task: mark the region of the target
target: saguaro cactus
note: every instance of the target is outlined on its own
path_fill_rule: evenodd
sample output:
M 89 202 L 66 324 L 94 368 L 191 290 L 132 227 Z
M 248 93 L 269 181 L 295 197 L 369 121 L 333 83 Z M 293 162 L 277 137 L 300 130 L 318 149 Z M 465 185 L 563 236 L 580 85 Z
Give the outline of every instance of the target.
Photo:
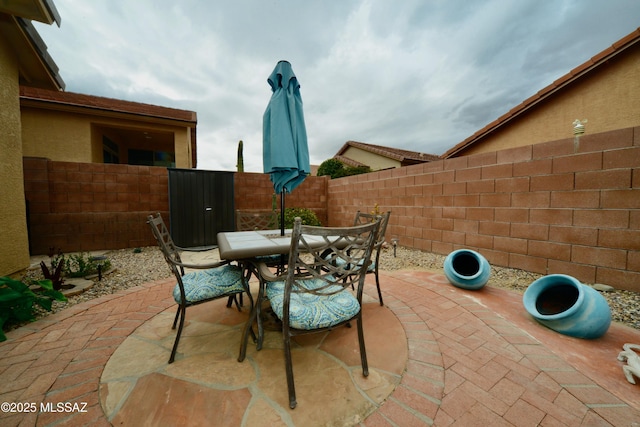
M 237 172 L 244 172 L 243 150 L 243 142 L 241 139 L 238 144 L 237 157 Z

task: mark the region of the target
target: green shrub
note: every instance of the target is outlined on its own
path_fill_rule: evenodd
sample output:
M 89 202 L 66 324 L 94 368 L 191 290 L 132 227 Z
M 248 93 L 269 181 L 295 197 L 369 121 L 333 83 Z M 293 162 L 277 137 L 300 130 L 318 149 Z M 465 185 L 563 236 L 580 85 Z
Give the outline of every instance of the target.
M 21 281 L 15 280 L 8 277 L 0 277 L 0 341 L 5 341 L 6 337 L 2 329 L 6 322 L 22 322 L 35 320 L 34 309 L 34 304 L 48 311 L 51 311 L 53 300 L 66 301 L 66 297 L 60 292 L 53 289 L 53 285 L 52 281 L 47 279 L 38 281 L 33 281 L 30 286 Z
M 344 164 L 338 160 L 334 158 L 330 158 L 321 163 L 317 171 L 317 176 L 323 176 L 327 175 L 333 178 L 337 177 L 340 172 L 345 168 Z
M 369 166 L 358 166 L 354 167 L 348 166 L 343 163 L 335 158 L 330 159 L 326 160 L 319 166 L 317 173 L 318 177 L 319 176 L 329 175 L 332 179 L 361 174 L 372 172 Z
M 316 215 L 312 210 L 305 208 L 286 208 L 285 211 L 284 220 L 285 228 L 293 228 L 294 221 L 296 217 L 300 217 L 304 225 L 320 226 L 322 225 Z

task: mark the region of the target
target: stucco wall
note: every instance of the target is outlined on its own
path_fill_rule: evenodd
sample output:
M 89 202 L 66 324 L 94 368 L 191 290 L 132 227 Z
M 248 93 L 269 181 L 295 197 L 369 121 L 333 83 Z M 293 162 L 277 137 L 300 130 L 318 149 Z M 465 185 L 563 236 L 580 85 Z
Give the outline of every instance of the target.
M 387 158 L 356 147 L 349 147 L 342 156 L 344 156 L 370 166 L 371 170 L 379 170 L 383 169 L 396 168 L 401 166 L 401 163 L 392 159 Z
M 176 129 L 174 133 L 174 146 L 176 167 L 189 169 L 195 167 L 192 163 L 191 136 L 192 128 L 185 128 L 183 129 Z
M 22 106 L 22 138 L 24 157 L 42 157 L 57 161 L 88 163 L 102 163 L 103 159 L 102 142 L 103 133 L 122 146 L 121 162 L 127 162 L 126 150 L 130 148 L 160 151 L 175 151 L 176 168 L 191 168 L 191 129 L 156 123 L 138 122 L 121 118 L 114 118 L 80 113 L 76 111 L 69 111 Z M 155 140 L 145 141 L 134 141 L 123 139 L 117 129 L 154 131 L 172 135 L 170 144 L 159 143 Z
M 22 114 L 23 154 L 28 157 L 42 157 L 57 161 L 82 162 L 92 162 L 91 126 L 87 117 L 79 114 L 72 114 L 50 110 L 45 110 L 23 107 Z
M 19 76 L 16 58 L 12 50 L 6 43 L 4 38 L 0 38 L 0 106 L 0 167 L 0 226 L 2 242 L 0 246 L 0 275 L 7 275 L 29 265 L 29 252 L 27 236 L 27 227 L 23 181 L 20 114 L 19 97 Z
M 626 54 L 599 67 L 598 71 L 585 76 L 524 114 L 513 120 L 503 129 L 498 131 L 476 143 L 463 152 L 464 155 L 495 151 L 511 147 L 521 146 L 573 137 L 573 121 L 587 119 L 586 134 L 595 134 L 612 130 L 640 126 L 640 45 L 636 45 Z

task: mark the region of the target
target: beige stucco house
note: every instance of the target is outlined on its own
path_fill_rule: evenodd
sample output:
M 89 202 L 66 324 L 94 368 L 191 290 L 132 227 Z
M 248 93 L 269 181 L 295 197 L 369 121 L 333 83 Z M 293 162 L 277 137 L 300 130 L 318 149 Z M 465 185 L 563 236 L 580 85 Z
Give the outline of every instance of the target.
M 48 24 L 61 22 L 52 0 L 15 0 L 0 3 L 0 154 L 0 227 L 3 243 L 0 247 L 0 276 L 14 273 L 29 266 L 29 235 L 24 180 L 23 158 L 39 158 L 57 162 L 88 163 L 112 163 L 132 165 L 190 168 L 196 168 L 196 131 L 197 117 L 195 112 L 75 93 L 64 92 L 64 82 L 58 74 L 58 68 L 47 52 L 47 47 L 30 21 L 35 20 Z
M 108 163 L 189 168 L 196 168 L 196 132 L 197 116 L 195 112 L 127 101 L 68 92 L 44 90 L 22 85 L 20 92 L 23 156 L 28 157 L 44 157 L 54 161 L 64 161 L 84 163 Z
M 443 154 L 443 159 L 478 153 L 493 152 L 503 149 L 574 137 L 574 122 L 587 120 L 582 130 L 586 134 L 594 134 L 615 130 L 640 126 L 640 28 L 639 28 L 541 90 L 502 116 L 478 131 Z
M 0 181 L 0 226 L 2 242 L 0 246 L 0 275 L 8 275 L 29 265 L 29 253 L 23 175 L 22 127 L 19 95 L 20 85 L 56 90 L 63 90 L 64 83 L 58 74 L 56 66 L 47 53 L 46 47 L 30 21 L 34 20 L 48 24 L 60 23 L 60 18 L 51 0 L 17 0 L 0 3 L 0 106 Z
M 438 160 L 438 156 L 413 151 L 394 148 L 354 141 L 347 141 L 336 154 L 334 158 L 351 167 L 367 166 L 373 171 L 395 168 Z

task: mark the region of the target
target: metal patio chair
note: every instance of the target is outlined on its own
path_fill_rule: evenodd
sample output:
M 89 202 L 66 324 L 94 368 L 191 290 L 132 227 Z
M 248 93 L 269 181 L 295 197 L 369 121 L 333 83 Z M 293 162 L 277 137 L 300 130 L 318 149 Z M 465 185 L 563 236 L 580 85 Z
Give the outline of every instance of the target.
M 239 231 L 262 230 L 277 229 L 279 225 L 277 213 L 273 211 L 248 211 L 236 210 L 236 230 Z
M 366 273 L 374 273 L 380 305 L 384 305 L 379 282 L 379 263 L 381 249 L 385 241 L 385 235 L 391 212 L 391 210 L 381 214 L 368 214 L 357 211 L 354 221 L 354 225 L 359 225 L 373 222 L 378 218 L 380 218 L 380 227 L 379 227 L 374 248 L 375 253 L 375 257 L 369 265 Z
M 268 299 L 274 312 L 282 322 L 282 330 L 284 346 L 286 374 L 290 409 L 297 406 L 294 381 L 291 350 L 291 338 L 298 335 L 329 330 L 356 320 L 363 376 L 368 376 L 368 369 L 362 321 L 362 298 L 366 272 L 369 265 L 380 221 L 352 227 L 333 228 L 309 226 L 302 225 L 300 218 L 296 218 L 293 230 L 287 271 L 281 275 L 277 275 L 265 264 L 257 264 L 261 283 L 259 302 L 264 294 Z M 352 285 L 356 288 L 355 296 L 351 289 Z M 242 345 L 247 347 L 245 338 Z
M 169 363 L 173 363 L 184 325 L 187 307 L 226 297 L 233 298 L 246 292 L 250 300 L 251 308 L 253 310 L 253 299 L 248 286 L 248 282 L 243 275 L 243 268 L 225 261 L 208 264 L 187 264 L 182 262 L 179 249 L 175 245 L 165 224 L 159 212 L 158 213 L 154 216 L 149 214 L 147 221 L 168 265 L 176 278 L 177 282 L 173 290 L 173 297 L 178 306 L 172 329 L 175 329 L 179 319 L 179 325 L 169 361 Z M 197 270 L 185 273 L 185 268 Z M 240 305 L 235 299 L 237 308 L 241 311 Z
M 246 211 L 236 210 L 236 230 L 239 231 L 266 230 L 274 230 L 279 228 L 279 219 L 276 211 Z M 281 271 L 284 269 L 284 265 L 287 258 L 280 255 L 264 255 L 256 258 L 254 261 L 258 262 L 262 262 Z

